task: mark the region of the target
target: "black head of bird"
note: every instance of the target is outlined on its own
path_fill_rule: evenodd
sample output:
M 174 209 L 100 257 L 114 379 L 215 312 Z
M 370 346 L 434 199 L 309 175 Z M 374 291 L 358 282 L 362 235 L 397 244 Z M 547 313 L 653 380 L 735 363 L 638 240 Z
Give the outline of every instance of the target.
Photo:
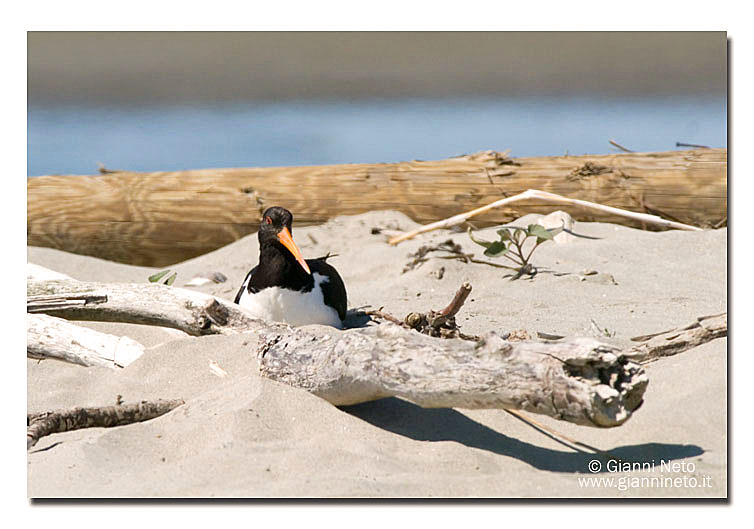
M 260 252 L 264 252 L 267 249 L 276 250 L 282 253 L 289 252 L 307 274 L 311 274 L 310 268 L 303 257 L 300 250 L 293 240 L 292 235 L 292 228 L 293 216 L 289 210 L 276 206 L 268 208 L 263 214 L 262 220 L 258 234 L 258 238 L 260 246 Z

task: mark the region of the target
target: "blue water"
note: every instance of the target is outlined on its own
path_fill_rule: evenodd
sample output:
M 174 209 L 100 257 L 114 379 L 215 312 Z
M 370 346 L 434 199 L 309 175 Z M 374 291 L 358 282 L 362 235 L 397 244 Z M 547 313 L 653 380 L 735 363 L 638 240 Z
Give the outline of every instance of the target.
M 29 106 L 28 113 L 28 175 L 59 174 L 95 174 L 98 161 L 113 169 L 147 171 L 229 167 L 303 165 L 437 159 L 486 149 L 511 150 L 511 156 L 533 156 L 565 154 L 598 154 L 616 152 L 607 141 L 611 139 L 635 151 L 674 150 L 676 141 L 718 147 L 727 147 L 727 103 L 725 99 L 709 98 L 604 99 L 570 98 L 533 98 L 529 99 L 452 99 L 434 100 L 312 101 L 176 106 L 120 107 Z

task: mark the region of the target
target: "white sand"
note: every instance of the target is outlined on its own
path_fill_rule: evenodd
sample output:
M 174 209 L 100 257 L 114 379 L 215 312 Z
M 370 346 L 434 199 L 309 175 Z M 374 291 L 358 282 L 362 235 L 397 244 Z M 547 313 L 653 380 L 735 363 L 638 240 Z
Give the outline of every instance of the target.
M 120 394 L 126 403 L 147 399 L 182 397 L 187 404 L 150 422 L 110 429 L 89 429 L 45 437 L 28 454 L 28 494 L 32 497 L 404 497 L 579 497 L 584 496 L 723 497 L 727 495 L 727 339 L 721 339 L 647 366 L 650 382 L 642 408 L 623 426 L 607 430 L 578 426 L 531 414 L 532 418 L 582 442 L 607 450 L 624 460 L 648 463 L 654 467 L 643 471 L 589 473 L 590 455 L 569 449 L 501 410 L 424 409 L 395 398 L 339 409 L 311 394 L 256 376 L 256 340 L 254 335 L 189 337 L 157 328 L 121 324 L 85 323 L 92 328 L 134 338 L 150 348 L 142 358 L 121 372 L 49 362 L 28 361 L 28 412 L 37 412 L 68 407 L 111 405 Z M 567 247 L 548 243 L 538 249 L 533 260 L 541 272 L 532 280 L 508 281 L 501 269 L 437 258 L 441 253 L 429 253 L 430 261 L 403 275 L 408 254 L 424 244 L 452 239 L 481 258 L 481 248 L 470 241 L 465 233 L 434 232 L 391 248 L 382 235 L 371 235 L 371 227 L 410 229 L 416 224 L 396 212 L 374 212 L 335 219 L 323 226 L 294 229 L 294 237 L 307 258 L 337 252 L 331 261 L 346 281 L 350 308 L 370 306 L 401 316 L 410 311 L 443 308 L 463 281 L 470 281 L 474 289 L 458 318 L 464 332 L 528 330 L 564 335 L 594 335 L 590 319 L 615 335 L 603 340 L 625 346 L 632 336 L 670 329 L 727 310 L 727 229 L 702 232 L 646 232 L 608 224 L 576 223 L 575 231 L 601 240 L 580 239 Z M 258 253 L 255 234 L 221 249 L 172 267 L 178 271 L 177 287 L 206 269 L 224 273 L 229 281 L 195 288 L 231 300 Z M 28 248 L 29 261 L 85 281 L 145 282 L 154 269 L 128 266 L 44 248 Z M 578 478 L 614 478 L 613 484 L 581 485 Z M 212 359 L 230 374 L 224 379 L 211 374 L 208 365 Z M 578 274 L 587 268 L 601 273 L 582 282 Z M 479 234 L 494 239 L 494 228 Z M 444 277 L 438 281 L 435 272 L 444 266 Z M 523 226 L 536 215 L 518 221 Z

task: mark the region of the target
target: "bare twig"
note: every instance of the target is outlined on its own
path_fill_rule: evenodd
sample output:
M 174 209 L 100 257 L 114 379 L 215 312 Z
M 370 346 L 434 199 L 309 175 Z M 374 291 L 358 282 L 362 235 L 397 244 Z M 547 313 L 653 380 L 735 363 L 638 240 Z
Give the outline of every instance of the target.
M 451 238 L 441 243 L 434 245 L 424 245 L 408 256 L 414 259 L 405 265 L 402 273 L 405 273 L 416 268 L 428 260 L 427 255 L 431 252 L 442 251 L 450 253 L 450 256 L 442 256 L 445 258 L 457 258 L 467 263 L 470 256 L 464 253 L 461 246 L 455 243 Z
M 548 427 L 516 410 L 506 409 L 505 411 L 525 423 L 545 433 L 556 441 L 563 443 L 564 441 L 568 444 L 572 445 L 571 448 L 574 448 L 579 451 L 583 451 L 575 447 L 585 448 L 595 453 L 609 457 L 613 457 L 610 453 L 573 439 L 553 429 Z
M 470 293 L 472 288 L 469 282 L 464 282 L 459 289 L 450 304 L 439 313 L 447 318 L 454 317 L 463 305 L 466 299 Z
M 687 147 L 705 149 L 710 149 L 710 147 L 708 146 L 693 144 L 678 142 L 676 142 L 676 147 Z
M 113 170 L 106 167 L 103 163 L 99 162 L 97 162 L 98 170 L 99 173 L 104 175 L 117 173 L 124 172 L 121 170 Z
M 560 204 L 564 204 L 583 207 L 665 227 L 694 231 L 703 231 L 701 228 L 668 220 L 652 215 L 630 211 L 586 201 L 564 197 L 556 194 L 533 189 L 529 189 L 521 194 L 499 200 L 482 207 L 436 222 L 425 225 L 415 230 L 389 240 L 389 244 L 394 245 L 423 233 L 443 228 L 448 228 L 462 223 L 473 217 L 502 206 L 515 202 L 534 199 Z
M 520 269 L 520 267 L 515 267 L 504 265 L 498 263 L 494 263 L 473 258 L 469 258 L 469 262 L 486 265 L 498 268 L 501 268 L 509 270 L 514 271 L 514 272 Z
M 465 282 L 460 287 L 451 301 L 445 308 L 440 311 L 431 310 L 425 313 L 417 312 L 409 312 L 402 321 L 381 309 L 374 311 L 366 311 L 366 315 L 378 317 L 407 329 L 412 329 L 425 335 L 444 338 L 459 338 L 471 341 L 478 341 L 480 337 L 476 336 L 463 334 L 459 329 L 455 321 L 455 316 L 464 304 L 472 288 L 469 283 Z
M 613 140 L 612 139 L 608 142 L 612 145 L 623 151 L 628 153 L 632 153 L 636 151 L 634 151 L 629 149 L 619 144 Z
M 625 357 L 635 362 L 648 363 L 663 357 L 677 354 L 720 337 L 727 337 L 727 312 L 718 315 L 699 317 L 696 322 L 682 328 L 631 338 L 632 341 L 644 342 L 623 352 Z
M 365 314 L 383 319 L 392 323 L 408 328 L 408 326 L 402 321 L 388 313 L 383 311 L 383 306 L 379 310 L 370 310 L 364 311 Z
M 169 400 L 145 401 L 135 404 L 88 408 L 79 408 L 27 415 L 27 450 L 33 446 L 43 437 L 55 433 L 60 433 L 90 427 L 111 427 L 141 422 L 158 417 L 183 404 L 183 400 Z

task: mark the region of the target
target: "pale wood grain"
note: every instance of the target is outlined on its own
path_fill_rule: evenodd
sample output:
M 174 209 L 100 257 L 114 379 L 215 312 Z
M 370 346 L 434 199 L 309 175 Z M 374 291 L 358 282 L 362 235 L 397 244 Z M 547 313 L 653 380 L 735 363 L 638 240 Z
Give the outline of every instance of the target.
M 397 209 L 424 225 L 532 188 L 614 207 L 648 213 L 700 227 L 717 226 L 727 218 L 727 149 L 701 149 L 652 153 L 625 153 L 595 156 L 557 156 L 513 159 L 493 150 L 439 161 L 413 161 L 390 164 L 353 164 L 304 167 L 243 168 L 144 173 L 121 172 L 95 176 L 41 176 L 27 180 L 27 243 L 138 265 L 165 266 L 211 251 L 257 230 L 262 210 L 276 204 L 292 210 L 297 226 L 321 223 L 336 215 L 351 215 L 373 210 Z M 577 220 L 606 221 L 641 227 L 641 223 L 576 207 L 563 207 L 534 200 L 487 212 L 474 220 L 480 226 L 508 222 L 528 213 L 546 213 L 562 208 Z M 597 171 L 583 170 L 588 163 Z

